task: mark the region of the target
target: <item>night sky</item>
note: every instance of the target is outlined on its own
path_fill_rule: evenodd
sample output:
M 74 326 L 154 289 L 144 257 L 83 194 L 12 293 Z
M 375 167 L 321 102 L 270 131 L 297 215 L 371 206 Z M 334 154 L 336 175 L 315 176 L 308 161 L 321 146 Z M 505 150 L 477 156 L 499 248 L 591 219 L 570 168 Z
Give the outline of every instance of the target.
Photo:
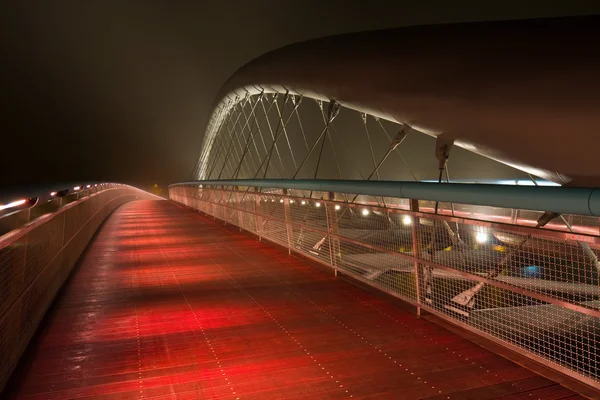
M 345 32 L 422 24 L 588 14 L 593 13 L 594 2 L 563 2 L 563 6 L 551 8 L 548 1 L 497 1 L 495 6 L 474 2 L 286 1 L 197 1 L 193 2 L 155 1 L 95 1 L 51 2 L 17 1 L 2 6 L 0 21 L 2 65 L 0 76 L 3 97 L 0 187 L 68 181 L 95 180 L 126 182 L 144 187 L 156 182 L 162 185 L 189 178 L 200 151 L 205 124 L 218 89 L 235 70 L 250 60 L 268 51 L 296 41 Z

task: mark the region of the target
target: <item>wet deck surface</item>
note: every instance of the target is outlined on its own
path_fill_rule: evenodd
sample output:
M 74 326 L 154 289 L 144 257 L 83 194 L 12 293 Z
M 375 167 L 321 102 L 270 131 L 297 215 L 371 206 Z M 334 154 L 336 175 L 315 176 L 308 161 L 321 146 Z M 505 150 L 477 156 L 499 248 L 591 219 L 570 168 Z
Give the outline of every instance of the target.
M 232 231 L 213 220 L 164 201 L 142 201 L 125 204 L 106 223 L 56 303 L 37 340 L 31 345 L 26 362 L 14 375 L 9 398 L 38 399 L 346 399 L 575 399 L 583 397 L 432 323 L 297 258 L 246 235 Z

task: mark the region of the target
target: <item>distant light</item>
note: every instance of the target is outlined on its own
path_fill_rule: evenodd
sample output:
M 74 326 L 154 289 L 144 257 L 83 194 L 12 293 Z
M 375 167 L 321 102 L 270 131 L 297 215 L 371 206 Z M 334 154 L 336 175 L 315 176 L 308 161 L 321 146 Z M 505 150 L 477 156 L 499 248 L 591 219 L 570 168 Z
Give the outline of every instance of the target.
M 321 205 L 321 203 L 320 202 L 316 202 L 315 205 L 316 207 L 320 207 Z
M 293 204 L 295 202 L 292 198 L 292 200 L 290 200 L 290 203 Z
M 284 200 L 282 199 L 280 199 L 280 203 L 284 203 Z
M 306 201 L 304 200 L 302 200 L 301 203 L 301 205 L 306 205 Z
M 541 272 L 541 267 L 537 266 L 529 266 L 525 267 L 523 272 L 526 277 L 539 277 Z
M 362 215 L 364 216 L 368 216 L 370 213 L 371 212 L 367 209 L 363 209 L 362 211 Z
M 86 184 L 86 188 L 90 188 L 92 186 L 88 184 L 87 186 Z
M 52 197 L 56 196 L 57 192 L 55 191 L 54 191 L 50 193 L 51 198 Z
M 335 208 L 336 212 L 337 211 L 341 209 L 341 206 L 337 204 L 336 204 L 334 208 Z
M 75 186 L 73 189 L 76 191 L 80 190 L 81 188 L 81 186 Z
M 10 203 L 4 205 L 0 205 L 0 211 L 3 210 L 10 208 L 19 206 L 24 204 L 28 201 L 25 199 L 19 199 L 21 200 L 14 201 Z
M 488 241 L 489 237 L 487 233 L 483 232 L 477 232 L 476 237 L 476 241 L 479 243 L 484 243 Z
M 275 199 L 271 199 L 271 202 L 275 202 Z
M 410 215 L 404 215 L 402 219 L 402 223 L 405 225 L 410 225 L 412 223 L 412 219 Z
M 98 185 L 99 184 L 94 184 L 94 187 L 97 187 Z

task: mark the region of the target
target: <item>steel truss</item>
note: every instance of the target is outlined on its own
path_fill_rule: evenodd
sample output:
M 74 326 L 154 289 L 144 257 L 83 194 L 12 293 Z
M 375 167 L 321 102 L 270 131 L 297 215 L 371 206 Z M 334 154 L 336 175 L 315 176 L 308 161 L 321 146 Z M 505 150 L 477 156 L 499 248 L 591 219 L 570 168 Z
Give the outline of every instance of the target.
M 376 117 L 364 112 L 345 107 L 333 99 L 323 99 L 316 96 L 303 95 L 292 91 L 254 90 L 245 89 L 222 100 L 214 111 L 206 131 L 202 151 L 192 175 L 194 180 L 263 178 L 268 179 L 305 178 L 391 180 L 414 180 L 437 179 L 438 174 L 436 156 L 440 149 L 432 140 L 425 142 L 432 149 L 426 149 L 422 143 L 417 150 L 402 144 L 407 137 L 423 138 L 427 135 L 413 129 L 407 124 L 403 125 Z M 415 151 L 419 152 L 418 166 L 410 165 L 407 155 L 415 162 Z M 515 177 L 527 179 L 527 174 L 512 168 Z M 506 171 L 509 167 L 491 160 L 486 161 Z M 447 153 L 445 168 L 446 179 L 449 180 Z M 426 167 L 420 159 L 427 159 Z

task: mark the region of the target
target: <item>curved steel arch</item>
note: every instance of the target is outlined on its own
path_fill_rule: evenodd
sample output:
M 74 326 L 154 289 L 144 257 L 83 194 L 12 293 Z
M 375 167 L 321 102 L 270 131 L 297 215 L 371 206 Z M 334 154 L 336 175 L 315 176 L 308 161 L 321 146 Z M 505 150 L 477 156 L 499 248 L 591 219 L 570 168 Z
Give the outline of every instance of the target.
M 593 48 L 600 40 L 600 17 L 574 17 L 553 19 L 414 27 L 335 36 L 291 45 L 259 57 L 238 70 L 223 87 L 209 122 L 195 178 L 204 179 L 203 169 L 226 110 L 250 94 L 287 92 L 326 101 L 334 99 L 345 107 L 411 127 L 432 136 L 453 139 L 458 146 L 534 175 L 557 183 L 584 186 L 600 184 L 600 172 L 593 170 L 600 136 L 593 133 L 600 131 L 600 54 Z

